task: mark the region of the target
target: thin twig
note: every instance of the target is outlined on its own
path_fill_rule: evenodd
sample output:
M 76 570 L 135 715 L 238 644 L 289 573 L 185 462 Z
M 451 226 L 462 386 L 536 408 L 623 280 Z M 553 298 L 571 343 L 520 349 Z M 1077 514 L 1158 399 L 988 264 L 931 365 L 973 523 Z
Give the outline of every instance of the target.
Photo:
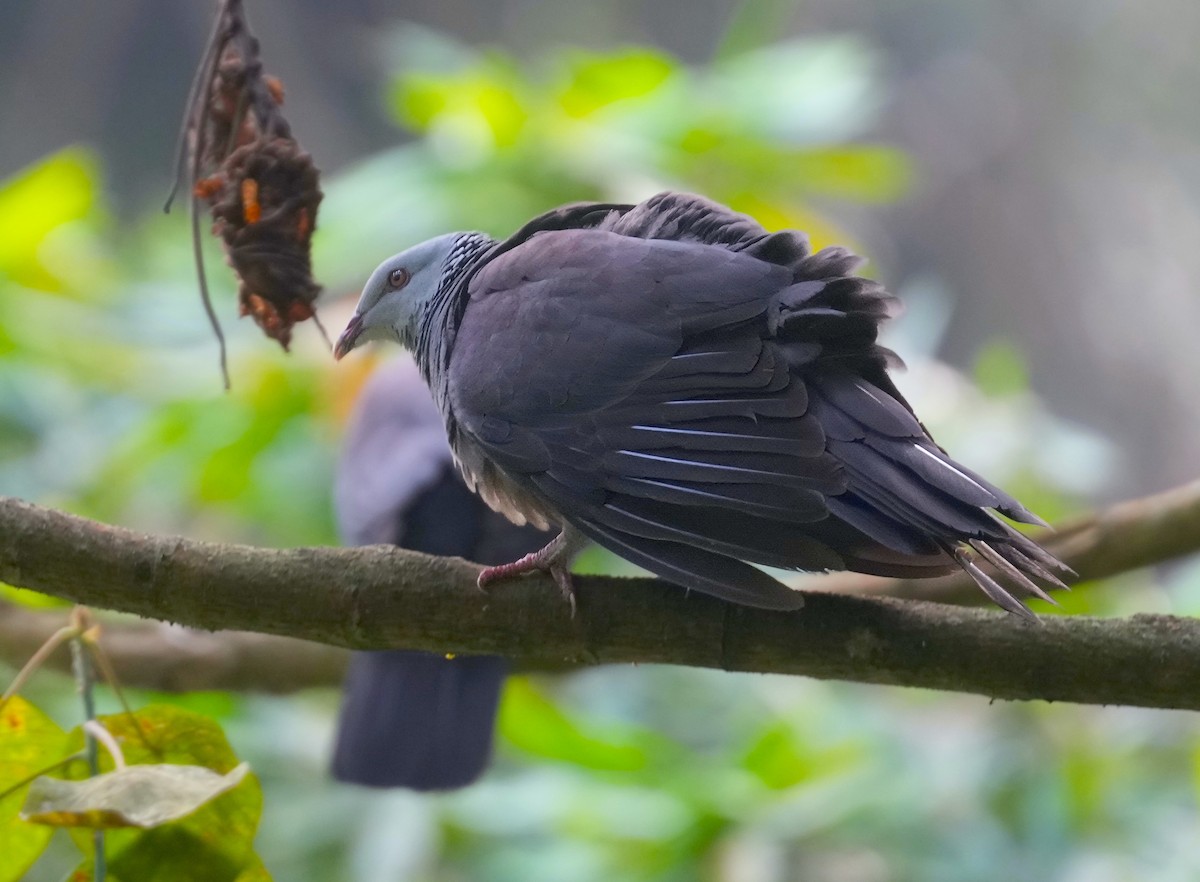
M 103 745 L 113 761 L 115 770 L 119 772 L 125 770 L 127 766 L 122 750 L 116 740 L 108 730 L 96 720 L 88 720 L 83 725 L 84 732 Z
M 36 652 L 25 663 L 14 678 L 12 682 L 0 698 L 0 711 L 12 696 L 18 693 L 30 676 L 39 669 L 57 648 L 77 634 L 77 630 L 71 626 L 65 626 L 60 628 L 48 637 Z
M 117 697 L 124 713 L 133 724 L 131 728 L 137 733 L 139 739 L 149 752 L 155 752 L 155 748 L 148 740 L 145 732 L 142 727 L 136 724 L 135 716 L 113 667 L 98 640 L 99 626 L 94 626 L 81 634 L 81 639 L 88 651 L 92 660 L 96 664 L 107 684 Z
M 70 643 L 73 667 L 78 690 L 82 697 L 85 717 L 84 730 L 85 745 L 84 750 L 91 777 L 100 775 L 97 740 L 88 724 L 95 724 L 95 706 L 93 688 L 93 678 L 87 653 L 81 640 L 76 636 Z M 105 837 L 103 829 L 95 828 L 93 832 L 94 862 L 94 882 L 104 882 L 106 875 Z M 83 613 L 75 615 L 77 630 Z
M 205 44 L 205 51 L 191 82 L 185 106 L 185 112 L 176 141 L 175 162 L 175 173 L 172 187 L 164 204 L 163 211 L 169 213 L 183 179 L 188 155 L 188 140 L 196 120 L 202 118 L 205 102 L 201 100 L 201 91 L 207 89 L 212 77 L 215 58 L 223 41 L 219 39 L 222 30 L 226 25 L 226 18 L 223 3 L 222 9 L 218 14 L 211 33 Z
M 220 5 L 215 25 L 191 85 L 177 146 L 176 173 L 174 184 L 164 206 L 164 211 L 169 211 L 181 182 L 190 148 L 190 179 L 192 186 L 189 194 L 190 220 L 193 250 L 203 308 L 218 342 L 220 370 L 225 391 L 230 391 L 231 385 L 227 362 L 227 346 L 223 331 L 212 303 L 204 266 L 200 220 L 200 204 L 194 188 L 200 176 L 208 133 L 205 121 L 212 85 L 212 80 L 220 61 L 220 54 L 225 43 L 222 33 L 229 25 L 228 7 L 232 4 L 225 0 Z
M 219 364 L 224 390 L 229 392 L 231 385 L 227 362 L 227 347 L 225 337 L 211 300 L 203 259 L 202 239 L 200 229 L 200 201 L 193 192 L 190 200 L 193 252 L 203 307 L 218 342 L 219 350 Z
M 330 337 L 326 329 L 320 320 L 314 309 L 312 319 L 325 343 L 327 347 L 332 350 L 333 346 L 333 342 Z

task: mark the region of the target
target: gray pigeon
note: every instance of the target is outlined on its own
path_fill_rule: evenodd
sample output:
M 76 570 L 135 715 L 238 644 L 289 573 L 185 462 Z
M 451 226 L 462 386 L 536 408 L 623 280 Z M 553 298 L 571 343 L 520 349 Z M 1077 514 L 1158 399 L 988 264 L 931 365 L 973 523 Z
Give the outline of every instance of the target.
M 394 339 L 413 352 L 442 416 L 451 447 L 468 482 L 494 508 L 518 523 L 561 527 L 561 535 L 535 555 L 481 572 L 480 585 L 535 569 L 549 572 L 569 591 L 568 562 L 588 539 L 680 586 L 748 606 L 785 610 L 801 607 L 803 597 L 752 564 L 802 571 L 846 570 L 896 577 L 935 577 L 962 566 L 992 600 L 1013 613 L 1034 618 L 1013 591 L 1050 599 L 1034 579 L 1058 586 L 1067 567 L 994 514 L 1027 524 L 1040 522 L 1017 501 L 952 459 L 931 439 L 887 374 L 897 357 L 876 343 L 878 324 L 891 314 L 894 300 L 878 282 L 854 275 L 861 259 L 839 246 L 812 253 L 802 233 L 769 233 L 753 219 L 697 196 L 666 192 L 638 204 L 574 204 L 540 215 L 503 242 L 478 233 L 450 233 L 389 258 L 371 274 L 353 317 L 334 348 L 336 359 L 368 340 Z M 994 565 L 1005 585 L 979 567 L 979 559 Z
M 527 526 L 518 527 L 490 510 L 465 487 L 453 464 L 438 412 L 413 362 L 405 357 L 376 370 L 360 395 L 349 424 L 335 478 L 335 506 L 342 539 L 348 544 L 391 543 L 432 554 L 461 556 L 482 563 L 500 563 L 543 546 L 552 536 Z M 371 786 L 439 790 L 463 786 L 477 778 L 489 761 L 498 698 L 508 667 L 504 658 L 460 655 L 452 659 L 422 651 L 355 652 L 346 679 L 331 771 L 338 780 Z

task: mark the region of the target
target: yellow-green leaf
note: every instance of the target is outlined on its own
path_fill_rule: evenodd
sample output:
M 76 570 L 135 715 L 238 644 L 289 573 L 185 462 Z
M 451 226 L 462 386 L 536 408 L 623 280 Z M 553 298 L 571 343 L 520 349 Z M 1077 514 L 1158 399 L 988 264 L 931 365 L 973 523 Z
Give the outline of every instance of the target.
M 259 857 L 255 853 L 233 880 L 233 882 L 272 882 L 272 878 Z M 63 882 L 93 882 L 94 876 L 94 861 L 90 858 L 85 858 Z M 132 882 L 146 877 L 118 877 L 112 870 L 111 865 L 107 877 L 110 882 Z M 196 867 L 196 874 L 187 878 L 207 878 L 206 874 L 209 868 L 201 867 Z
M 68 754 L 66 733 L 37 708 L 19 696 L 13 696 L 0 711 L 0 792 L 8 790 L 19 782 L 48 767 Z M 49 828 L 31 824 L 19 818 L 19 809 L 25 788 L 21 787 L 0 800 L 0 882 L 13 882 L 23 877 L 24 873 L 43 851 L 53 831 Z
M 251 848 L 263 805 L 261 789 L 254 774 L 247 774 L 240 783 L 185 817 L 145 830 L 130 828 L 110 830 L 105 837 L 109 868 L 117 879 L 143 882 L 231 882 L 256 859 Z M 98 719 L 115 738 L 130 766 L 145 764 L 173 764 L 204 767 L 224 776 L 240 765 L 218 724 L 205 716 L 172 706 L 152 705 L 138 711 L 133 718 L 121 713 Z M 71 831 L 84 855 L 91 851 L 91 830 L 77 828 Z M 112 759 L 101 751 L 101 772 L 112 771 Z M 82 746 L 83 734 L 79 729 L 70 733 L 73 744 Z
M 246 867 L 239 874 L 236 878 L 235 882 L 271 882 L 272 878 L 260 859 L 256 855 Z
M 24 607 L 38 609 L 60 608 L 71 607 L 71 602 L 30 590 L 19 588 L 0 582 L 0 602 L 8 602 Z
M 263 864 L 262 860 L 256 854 L 249 864 L 240 872 L 234 882 L 271 882 L 271 876 Z
M 576 55 L 571 64 L 571 78 L 559 98 L 562 108 L 570 116 L 583 117 L 615 102 L 647 95 L 663 84 L 673 72 L 672 62 L 664 55 L 639 49 L 611 55 Z
M 25 286 L 57 291 L 61 286 L 60 276 L 47 262 L 42 250 L 51 234 L 65 224 L 86 218 L 94 208 L 97 188 L 95 166 L 90 154 L 80 148 L 69 148 L 52 156 L 0 183 L 0 275 L 6 275 Z
M 488 147 L 508 147 L 516 143 L 529 117 L 520 94 L 520 82 L 511 72 L 495 66 L 484 65 L 477 69 L 447 78 L 413 74 L 402 79 L 393 90 L 393 103 L 401 119 L 422 130 L 449 126 L 462 138 L 475 131 L 489 141 Z
M 781 725 L 767 729 L 751 748 L 745 759 L 746 768 L 753 773 L 768 787 L 774 789 L 785 789 L 801 782 L 813 774 L 812 758 L 798 750 L 787 727 Z

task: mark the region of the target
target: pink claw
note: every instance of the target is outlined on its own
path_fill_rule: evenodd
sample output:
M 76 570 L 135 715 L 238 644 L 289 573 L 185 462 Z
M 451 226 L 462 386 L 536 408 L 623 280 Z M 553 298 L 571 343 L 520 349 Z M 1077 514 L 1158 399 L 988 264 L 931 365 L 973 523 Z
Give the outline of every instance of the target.
M 555 555 L 543 549 L 539 552 L 527 554 L 515 562 L 487 567 L 481 570 L 477 578 L 477 584 L 480 589 L 486 591 L 499 582 L 537 572 L 547 573 L 553 578 L 570 607 L 571 617 L 575 616 L 577 605 L 571 574 L 568 568 L 557 562 Z

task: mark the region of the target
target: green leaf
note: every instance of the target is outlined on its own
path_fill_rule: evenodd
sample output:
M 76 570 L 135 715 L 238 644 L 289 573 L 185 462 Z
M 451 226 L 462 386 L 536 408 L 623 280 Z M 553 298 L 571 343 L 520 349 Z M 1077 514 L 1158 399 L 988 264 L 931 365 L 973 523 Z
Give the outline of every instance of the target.
M 35 591 L 19 588 L 0 582 L 0 602 L 9 602 L 22 607 L 37 609 L 65 608 L 72 606 L 71 602 Z
M 796 749 L 788 726 L 779 725 L 767 729 L 751 748 L 745 759 L 745 766 L 771 789 L 786 789 L 808 778 L 812 772 L 811 760 Z
M 771 789 L 782 790 L 819 777 L 840 772 L 854 763 L 862 755 L 855 744 L 849 743 L 839 744 L 827 749 L 817 748 L 803 742 L 798 734 L 788 725 L 782 723 L 764 730 L 747 753 L 744 762 L 745 767 Z
M 256 854 L 252 860 L 236 877 L 235 882 L 270 882 L 272 878 L 260 859 Z
M 569 762 L 587 768 L 601 770 L 632 771 L 644 768 L 648 758 L 643 748 L 624 739 L 620 742 L 596 737 L 586 732 L 544 695 L 527 678 L 513 678 L 507 683 L 500 711 L 498 726 L 500 733 L 518 748 L 536 756 Z
M 618 101 L 640 97 L 655 92 L 674 72 L 673 62 L 665 56 L 648 50 L 637 49 L 609 55 L 578 54 L 570 61 L 570 79 L 558 98 L 563 109 L 571 117 L 584 117 Z
M 135 827 L 152 828 L 186 816 L 240 784 L 250 769 L 247 763 L 241 763 L 224 776 L 203 767 L 182 765 L 138 765 L 79 781 L 71 781 L 41 776 L 31 783 L 21 815 L 23 820 L 51 826 L 101 828 Z
M 996 398 L 1010 397 L 1028 391 L 1030 382 L 1025 360 L 1019 351 L 1007 341 L 993 340 L 983 347 L 976 359 L 973 372 L 976 383 L 986 395 Z
M 19 696 L 13 696 L 0 711 L 0 793 L 69 755 L 66 733 L 37 708 Z M 0 799 L 0 878 L 0 882 L 13 882 L 21 878 L 45 848 L 53 831 L 49 828 L 31 824 L 19 818 L 23 787 Z
M 400 118 L 420 130 L 424 130 L 430 127 L 435 119 L 446 110 L 449 102 L 449 91 L 441 79 L 429 75 L 411 74 L 402 79 L 394 88 L 392 100 L 395 111 Z
M 231 882 L 256 859 L 251 847 L 262 810 L 262 790 L 254 775 L 248 774 L 239 784 L 185 817 L 148 830 L 114 829 L 106 835 L 106 851 L 114 877 L 141 882 Z M 218 724 L 206 717 L 176 707 L 152 705 L 138 711 L 134 717 L 122 714 L 98 718 L 119 744 L 129 765 L 162 764 L 201 766 L 223 776 L 240 765 Z M 74 829 L 72 835 L 85 855 L 91 851 L 91 831 Z M 111 758 L 101 752 L 102 772 L 113 770 Z M 72 743 L 82 747 L 83 734 L 78 728 L 71 733 Z
M 413 73 L 402 77 L 392 89 L 392 104 L 400 119 L 422 131 L 438 128 L 453 133 L 455 139 L 470 141 L 480 137 L 488 141 L 487 148 L 512 146 L 520 136 L 529 116 L 521 96 L 522 81 L 504 62 L 494 59 L 473 69 L 447 77 Z
M 0 183 L 0 273 L 28 287 L 54 291 L 61 289 L 61 280 L 39 253 L 50 235 L 65 224 L 87 217 L 94 208 L 97 192 L 95 165 L 89 153 L 79 148 L 68 148 Z

